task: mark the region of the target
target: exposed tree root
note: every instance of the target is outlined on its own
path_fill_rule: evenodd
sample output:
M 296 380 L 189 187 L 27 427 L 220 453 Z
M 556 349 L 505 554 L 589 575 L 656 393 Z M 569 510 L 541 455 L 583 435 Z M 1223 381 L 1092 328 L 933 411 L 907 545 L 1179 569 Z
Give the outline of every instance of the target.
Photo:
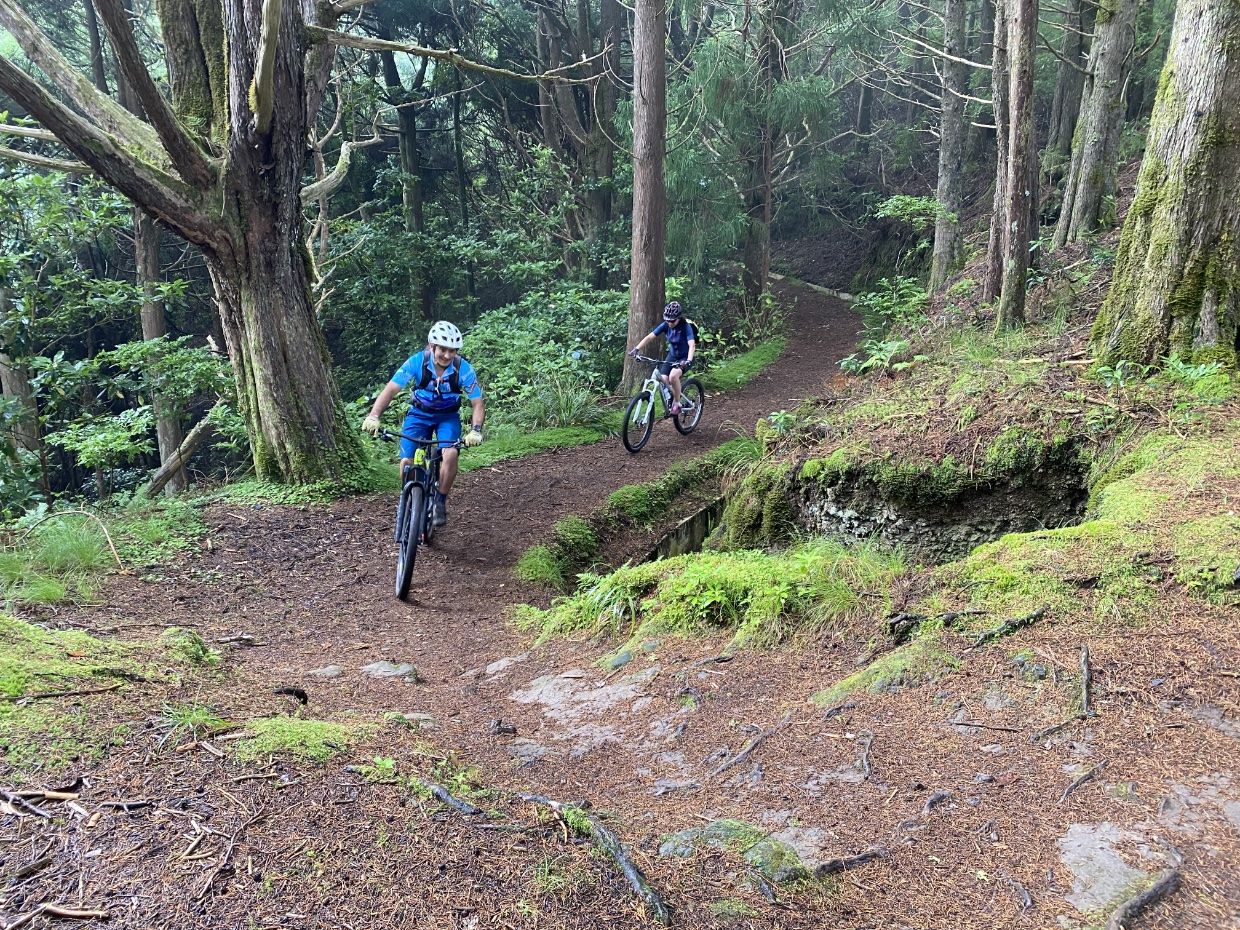
M 468 815 L 478 815 L 484 813 L 482 809 L 469 802 L 458 798 L 453 795 L 444 787 L 436 783 L 421 779 L 413 779 L 423 789 L 437 800 L 460 813 Z
M 1144 909 L 1157 902 L 1177 889 L 1180 881 L 1180 870 L 1178 865 L 1163 871 L 1150 887 L 1120 904 L 1112 913 L 1105 926 L 1105 930 L 1124 930 L 1126 922 L 1138 916 Z
M 632 861 L 618 837 L 608 829 L 593 815 L 583 808 L 562 803 L 541 795 L 529 794 L 517 794 L 518 799 L 544 806 L 554 811 L 579 832 L 588 832 L 589 838 L 617 864 L 634 892 L 642 901 L 651 917 L 662 924 L 670 924 L 670 911 L 661 897 L 650 885 L 641 869 Z
M 1065 803 L 1068 797 L 1078 788 L 1090 780 L 1099 772 L 1106 767 L 1108 763 L 1104 760 L 1093 767 L 1081 775 L 1068 785 L 1065 789 L 1059 800 L 1060 805 Z
M 993 640 L 1004 637 L 1026 626 L 1030 625 L 1045 616 L 1047 609 L 1044 607 L 1040 607 L 1027 615 L 1006 620 L 1001 624 L 980 634 L 969 648 L 975 649 Z
M 838 858 L 821 863 L 814 871 L 815 876 L 819 877 L 846 871 L 874 860 L 886 858 L 889 853 L 884 847 L 871 847 L 856 855 Z
M 783 719 L 777 724 L 768 729 L 761 731 L 750 738 L 736 754 L 724 760 L 710 773 L 711 777 L 715 777 L 728 769 L 745 761 L 767 738 L 785 728 L 790 723 L 791 715 L 785 715 Z

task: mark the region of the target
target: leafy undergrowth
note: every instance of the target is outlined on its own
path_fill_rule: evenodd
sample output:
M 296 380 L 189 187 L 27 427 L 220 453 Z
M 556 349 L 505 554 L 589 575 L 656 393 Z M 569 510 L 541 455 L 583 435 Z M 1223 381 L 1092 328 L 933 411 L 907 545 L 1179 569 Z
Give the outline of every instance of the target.
M 123 741 L 130 729 L 121 712 L 135 683 L 145 690 L 161 684 L 172 684 L 212 663 L 203 658 L 212 654 L 197 635 L 181 631 L 156 643 L 131 643 L 102 639 L 77 630 L 53 630 L 0 613 L 0 737 L 0 759 L 8 770 L 54 769 L 72 761 L 95 757 L 109 746 Z M 99 713 L 96 701 L 106 701 L 114 713 Z
M 0 548 L 0 594 L 7 605 L 54 604 L 67 599 L 86 600 L 104 575 L 120 566 L 128 569 L 150 565 L 195 545 L 206 529 L 199 506 L 192 501 L 174 500 L 103 508 L 91 515 L 74 512 L 46 515 L 7 532 L 4 548 Z
M 666 514 L 672 503 L 688 493 L 705 500 L 717 495 L 720 480 L 726 472 L 761 457 L 761 445 L 754 440 L 741 437 L 723 444 L 704 456 L 675 464 L 664 474 L 649 482 L 624 486 L 613 492 L 602 507 L 587 516 L 569 516 L 555 524 L 550 542 L 535 545 L 525 552 L 515 567 L 516 577 L 529 583 L 546 585 L 560 591 L 572 589 L 578 574 L 591 567 L 599 556 L 603 541 L 629 527 L 649 524 Z
M 872 547 L 849 548 L 829 540 L 819 540 L 776 553 L 752 550 L 721 553 L 698 553 L 622 568 L 606 576 L 583 576 L 579 594 L 559 600 L 545 611 L 529 606 L 517 609 L 517 625 L 536 632 L 539 640 L 582 631 L 603 632 L 639 641 L 655 635 L 689 636 L 725 631 L 733 634 L 733 645 L 777 643 L 797 633 L 848 624 L 890 606 L 890 585 L 905 567 L 899 555 Z

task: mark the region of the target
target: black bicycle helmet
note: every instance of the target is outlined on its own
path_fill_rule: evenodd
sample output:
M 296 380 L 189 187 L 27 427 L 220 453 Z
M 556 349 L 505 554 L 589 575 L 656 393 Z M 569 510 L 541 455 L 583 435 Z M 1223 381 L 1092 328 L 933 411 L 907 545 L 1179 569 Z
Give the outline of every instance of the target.
M 663 320 L 670 323 L 680 318 L 683 311 L 682 304 L 678 301 L 674 300 L 667 303 L 664 308 L 663 315 Z

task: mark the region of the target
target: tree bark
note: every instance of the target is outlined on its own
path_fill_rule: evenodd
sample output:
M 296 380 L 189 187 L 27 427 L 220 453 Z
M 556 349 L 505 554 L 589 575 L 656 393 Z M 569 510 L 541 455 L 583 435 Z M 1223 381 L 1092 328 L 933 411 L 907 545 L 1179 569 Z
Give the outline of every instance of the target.
M 666 202 L 664 167 L 666 140 L 666 8 L 662 0 L 636 0 L 632 41 L 634 62 L 633 127 L 634 147 L 633 166 L 632 251 L 630 275 L 630 305 L 628 323 L 628 345 L 634 345 L 653 329 L 660 315 L 665 296 Z M 638 363 L 625 357 L 624 384 L 630 386 L 639 382 L 646 372 Z
M 958 261 L 961 237 L 960 221 L 963 204 L 963 175 L 966 138 L 964 95 L 967 88 L 967 66 L 959 62 L 948 60 L 939 65 L 943 72 L 944 86 L 941 98 L 940 145 L 936 195 L 937 210 L 929 289 L 933 294 L 941 289 Z M 964 58 L 966 53 L 965 0 L 945 0 L 944 34 L 945 52 L 957 58 Z
M 25 410 L 30 422 L 17 425 L 12 431 L 14 444 L 17 448 L 29 451 L 37 451 L 39 447 L 39 438 L 37 425 L 37 408 L 33 391 L 30 385 L 28 372 L 23 363 L 14 361 L 6 350 L 9 346 L 2 346 L 0 350 L 0 391 L 4 396 L 16 400 Z M 0 286 L 0 321 L 5 321 L 10 311 L 10 295 L 7 288 Z
M 1064 27 L 1059 52 L 1061 56 L 1049 120 L 1048 139 L 1044 156 L 1049 170 L 1057 171 L 1062 162 L 1070 155 L 1073 136 L 1081 108 L 1080 103 L 1085 82 L 1089 42 L 1082 33 L 1090 33 L 1094 24 L 1095 5 L 1089 0 L 1067 0 L 1063 23 Z
M 1018 0 L 994 0 L 994 19 L 992 31 L 992 61 L 991 84 L 996 133 L 995 182 L 987 250 L 987 259 L 983 283 L 983 301 L 990 302 L 999 298 L 1003 276 L 1003 261 L 1010 224 L 1007 210 L 1008 184 L 1009 113 L 1008 14 L 1009 4 Z
M 140 490 L 143 496 L 149 497 L 160 492 L 179 474 L 184 474 L 188 463 L 199 448 L 214 436 L 215 426 L 209 419 L 209 412 L 190 431 L 170 455 L 152 475 L 147 484 Z
M 468 177 L 464 157 L 461 112 L 463 94 L 460 70 L 456 68 L 454 72 L 455 90 L 452 100 L 453 145 L 459 210 L 462 235 L 468 235 L 470 216 L 468 196 Z M 476 299 L 474 267 L 472 261 L 466 264 L 466 293 L 471 306 Z
M 1104 193 L 1108 185 L 1108 176 L 1113 173 L 1119 133 L 1124 113 L 1124 90 L 1131 67 L 1138 0 L 1117 0 L 1108 14 L 1100 8 L 1090 55 L 1089 74 L 1085 81 L 1072 151 L 1072 158 L 1054 238 L 1055 248 L 1082 238 L 1098 228 Z
M 135 248 L 136 282 L 144 294 L 140 312 L 143 340 L 149 340 L 164 337 L 167 332 L 165 306 L 158 296 L 157 287 L 160 276 L 159 253 L 159 231 L 153 219 L 141 209 L 134 207 L 133 220 Z M 161 464 L 166 464 L 181 443 L 183 436 L 179 417 L 176 411 L 156 392 L 151 400 L 156 418 L 157 441 Z M 173 474 L 165 487 L 165 494 L 173 496 L 185 490 L 188 485 L 188 477 L 183 468 Z
M 1033 76 L 1038 13 L 1038 0 L 1011 0 L 1008 7 L 1009 107 L 1007 188 L 1005 208 L 1008 229 L 1004 244 L 1002 276 L 996 327 L 1002 329 L 1023 325 L 1032 223 L 1033 171 L 1036 163 L 1033 112 Z
M 94 85 L 104 94 L 109 93 L 105 68 L 105 63 L 98 21 L 94 5 L 94 0 L 82 0 L 88 36 L 92 78 Z
M 1167 59 L 1161 74 L 1136 194 L 1123 228 L 1112 283 L 1093 330 L 1094 346 L 1101 360 L 1153 363 L 1172 352 L 1197 362 L 1220 361 L 1234 368 L 1240 344 L 1240 136 L 1240 54 L 1240 3 L 1211 0 L 1179 0 Z

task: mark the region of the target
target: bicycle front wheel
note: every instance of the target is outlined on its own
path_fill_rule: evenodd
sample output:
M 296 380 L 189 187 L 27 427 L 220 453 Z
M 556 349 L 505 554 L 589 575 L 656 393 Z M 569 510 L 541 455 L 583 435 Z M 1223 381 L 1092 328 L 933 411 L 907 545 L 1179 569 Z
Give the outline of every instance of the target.
M 402 536 L 399 542 L 395 587 L 396 598 L 406 600 L 412 580 L 417 550 L 425 520 L 426 503 L 423 488 L 415 484 L 409 491 Z
M 638 453 L 648 441 L 652 433 L 654 401 L 650 391 L 642 391 L 631 399 L 625 412 L 621 431 L 623 444 L 630 453 Z
M 702 384 L 697 379 L 691 379 L 683 383 L 681 389 L 681 412 L 673 416 L 673 423 L 678 432 L 686 436 L 696 429 L 701 419 L 704 401 L 704 390 Z

